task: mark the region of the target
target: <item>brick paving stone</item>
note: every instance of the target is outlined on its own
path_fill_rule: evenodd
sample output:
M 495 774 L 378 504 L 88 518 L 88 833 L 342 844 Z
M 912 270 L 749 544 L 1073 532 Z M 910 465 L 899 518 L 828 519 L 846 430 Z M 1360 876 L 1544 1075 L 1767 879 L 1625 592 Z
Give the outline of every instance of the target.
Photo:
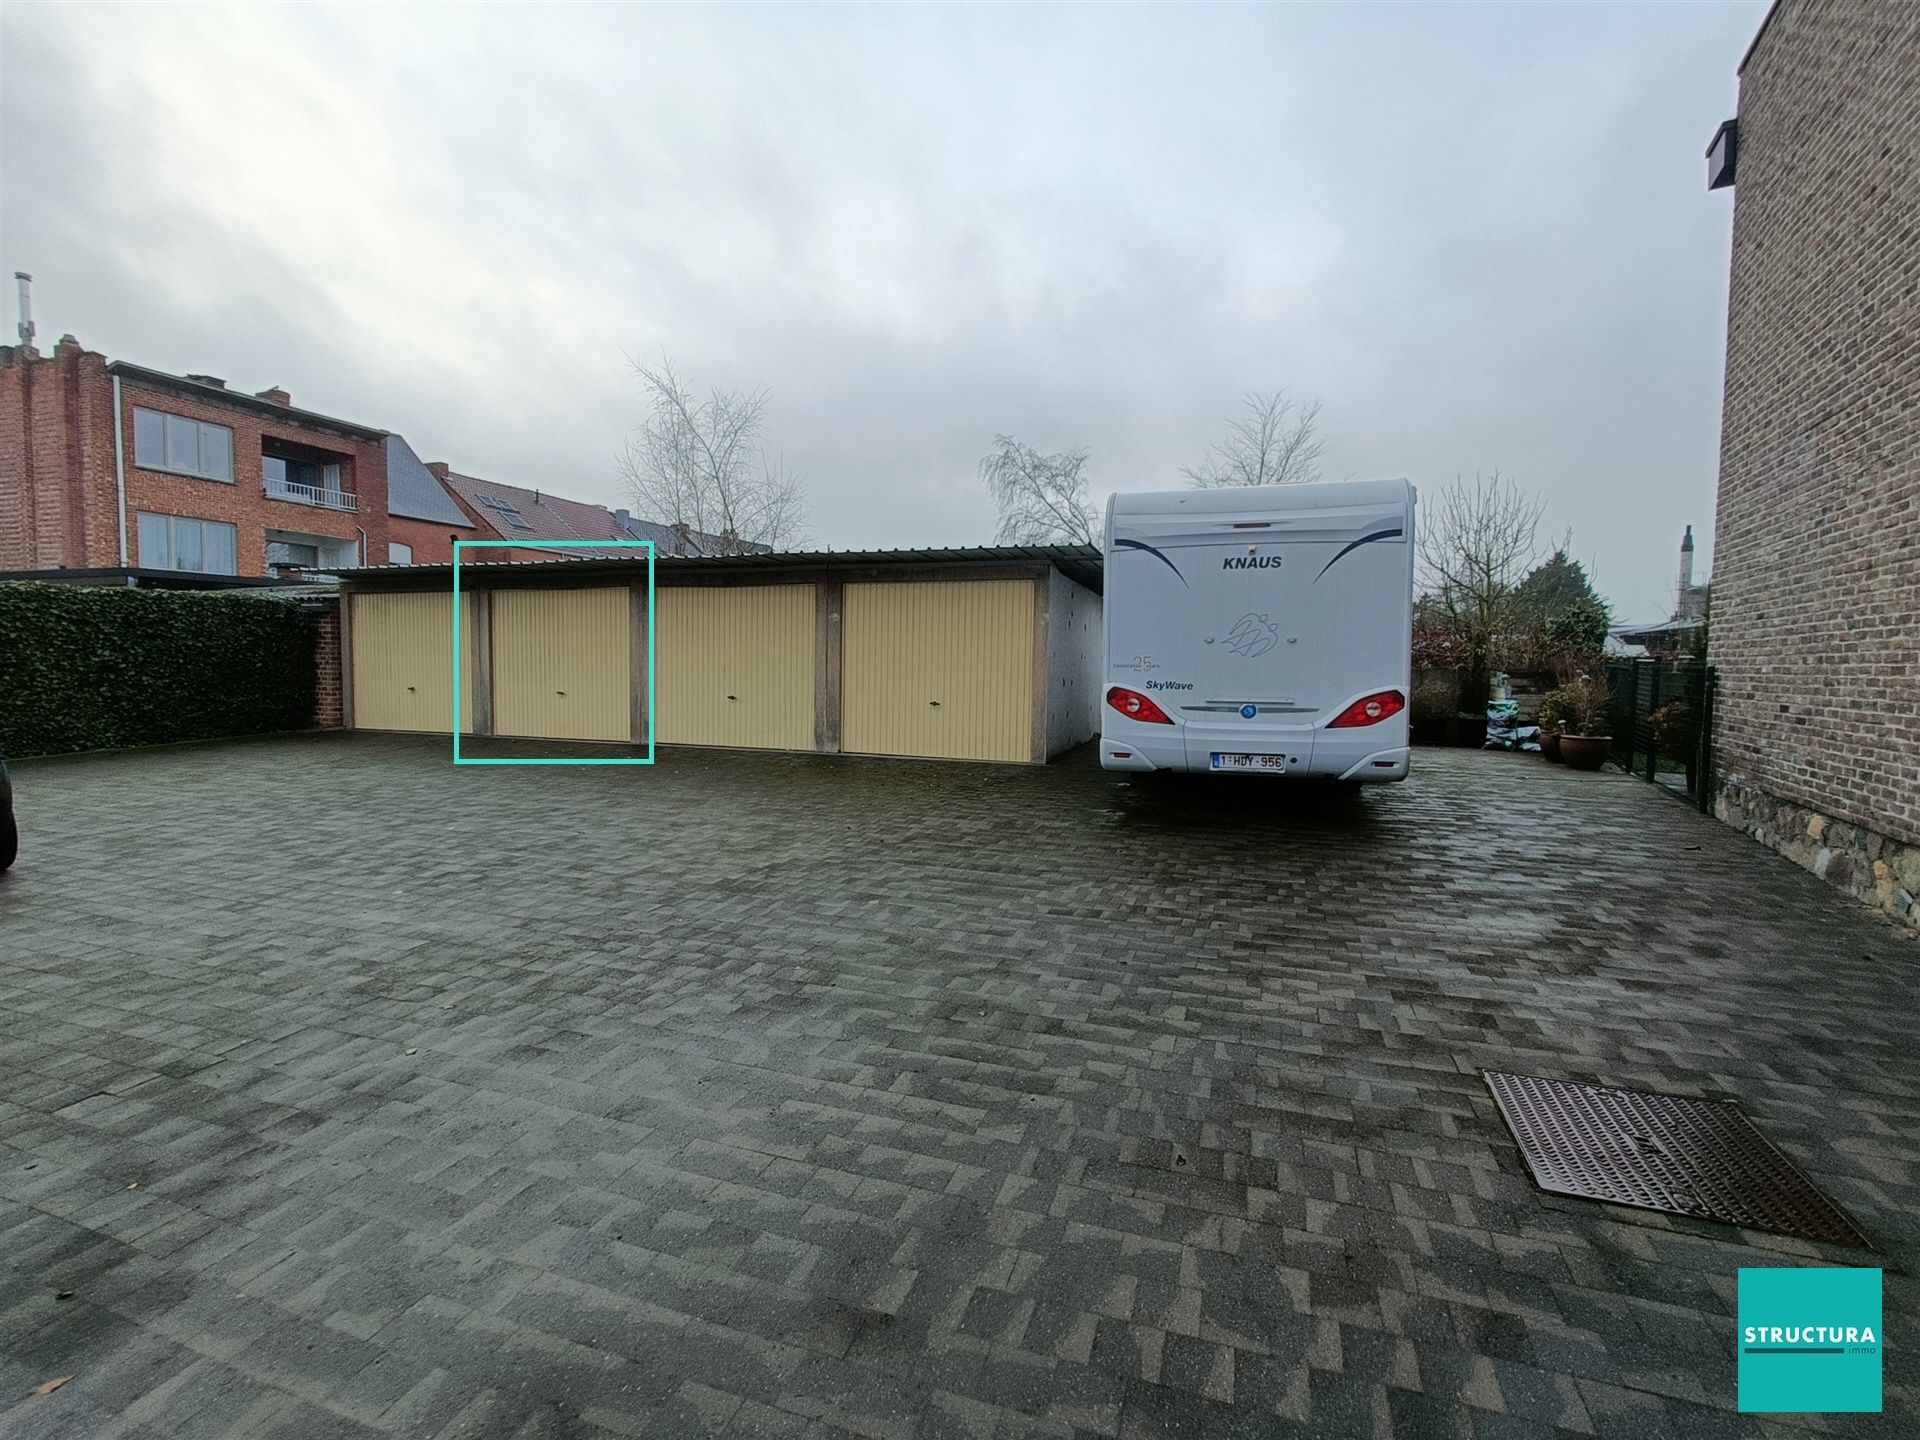
M 1797 868 L 1639 783 L 1497 754 L 1421 752 L 1412 782 L 1347 802 L 1251 786 L 1121 783 L 1077 759 L 1042 770 L 673 751 L 653 770 L 454 771 L 436 741 L 336 734 L 24 764 L 15 772 L 25 851 L 0 888 L 0 1435 L 991 1437 L 1631 1436 L 1886 1434 L 1871 1417 L 1741 1417 L 1732 1406 L 1733 1272 L 1742 1265 L 1885 1263 L 1888 1412 L 1920 1404 L 1920 1073 L 1910 1022 L 1914 945 Z M 1478 1074 L 1489 1067 L 1734 1100 L 1863 1225 L 1879 1256 L 1536 1192 Z

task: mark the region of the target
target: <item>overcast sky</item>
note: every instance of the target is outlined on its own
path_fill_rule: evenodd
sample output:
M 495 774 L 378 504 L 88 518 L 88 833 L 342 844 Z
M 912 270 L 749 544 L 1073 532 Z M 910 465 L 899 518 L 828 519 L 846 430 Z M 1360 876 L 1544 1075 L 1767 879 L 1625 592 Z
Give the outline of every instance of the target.
M 789 465 L 810 475 L 812 539 L 836 547 L 987 543 L 995 521 L 974 467 L 1000 430 L 1044 448 L 1088 447 L 1095 490 L 1172 488 L 1251 387 L 1321 398 L 1329 476 L 1407 475 L 1424 488 L 1497 466 L 1540 493 L 1625 620 L 1665 614 L 1685 523 L 1709 550 L 1717 449 L 1731 192 L 1705 192 L 1703 147 L 1735 103 L 1734 70 L 1765 6 L 1725 5 L 1299 7 L 1180 9 L 191 8 L 7 4 L 0 20 L 0 269 L 33 271 L 42 348 L 66 331 L 120 359 L 291 390 L 297 404 L 403 432 L 421 454 L 469 472 L 610 504 L 624 503 L 613 460 L 642 409 L 625 357 L 667 354 L 696 383 L 769 389 L 772 433 Z

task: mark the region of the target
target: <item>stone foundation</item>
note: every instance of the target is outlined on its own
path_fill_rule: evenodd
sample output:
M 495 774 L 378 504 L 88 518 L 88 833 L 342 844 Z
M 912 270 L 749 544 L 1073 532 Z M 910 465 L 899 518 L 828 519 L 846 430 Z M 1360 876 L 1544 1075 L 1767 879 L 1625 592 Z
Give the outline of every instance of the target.
M 1733 777 L 1720 782 L 1714 804 L 1715 815 L 1857 899 L 1880 908 L 1905 925 L 1920 930 L 1920 847 L 1776 797 Z

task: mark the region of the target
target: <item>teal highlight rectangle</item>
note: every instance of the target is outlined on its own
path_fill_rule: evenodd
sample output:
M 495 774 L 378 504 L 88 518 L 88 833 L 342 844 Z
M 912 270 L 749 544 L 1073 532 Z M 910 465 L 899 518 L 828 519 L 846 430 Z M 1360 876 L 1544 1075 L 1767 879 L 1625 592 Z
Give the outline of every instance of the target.
M 1882 1409 L 1882 1270 L 1875 1268 L 1779 1267 L 1738 1269 L 1736 1333 L 1738 1410 L 1747 1413 L 1879 1413 Z
M 461 754 L 460 623 L 460 571 L 462 550 L 481 548 L 530 548 L 529 542 L 510 540 L 454 540 L 453 545 L 452 590 L 452 713 L 453 763 L 457 766 L 645 766 L 656 763 L 655 722 L 655 633 L 656 625 L 655 542 L 647 540 L 542 540 L 535 542 L 540 547 L 645 548 L 647 563 L 647 610 L 646 681 L 647 751 L 644 757 L 571 758 L 530 757 L 474 757 Z

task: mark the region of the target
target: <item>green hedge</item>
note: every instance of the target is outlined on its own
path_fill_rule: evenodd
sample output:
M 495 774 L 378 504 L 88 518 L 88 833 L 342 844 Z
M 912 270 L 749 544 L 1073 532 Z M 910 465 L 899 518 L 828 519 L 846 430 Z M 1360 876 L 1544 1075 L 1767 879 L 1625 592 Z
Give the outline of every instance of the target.
M 311 728 L 315 701 L 316 621 L 289 598 L 234 592 L 189 592 L 32 583 L 0 583 L 0 756 L 17 757 Z

